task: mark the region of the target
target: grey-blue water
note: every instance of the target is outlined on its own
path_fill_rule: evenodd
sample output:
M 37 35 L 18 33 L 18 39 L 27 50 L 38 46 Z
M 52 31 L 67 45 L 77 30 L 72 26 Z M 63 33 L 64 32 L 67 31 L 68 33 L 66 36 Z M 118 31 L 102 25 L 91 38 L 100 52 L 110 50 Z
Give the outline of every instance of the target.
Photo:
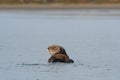
M 0 13 L 0 80 L 119 80 L 120 78 L 120 22 L 120 10 L 78 10 L 72 11 L 68 10 L 68 11 L 63 10 L 57 11 L 51 10 L 44 10 L 40 11 L 36 10 L 1 10 Z M 47 63 L 47 61 L 50 56 L 50 55 L 47 50 L 47 46 L 57 44 L 63 46 L 66 50 L 68 54 L 75 62 L 76 63 L 70 64 L 60 63 L 50 64 L 52 63 Z

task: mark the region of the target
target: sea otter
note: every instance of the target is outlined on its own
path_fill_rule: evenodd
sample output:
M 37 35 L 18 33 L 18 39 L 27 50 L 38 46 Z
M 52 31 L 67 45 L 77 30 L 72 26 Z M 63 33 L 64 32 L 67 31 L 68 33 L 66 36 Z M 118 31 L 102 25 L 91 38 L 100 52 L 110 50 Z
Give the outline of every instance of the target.
M 49 46 L 48 49 L 48 50 L 51 55 L 51 56 L 48 60 L 49 64 L 51 62 L 60 62 L 69 63 L 73 63 L 75 62 L 71 59 L 69 57 L 66 52 L 64 48 L 58 45 L 51 45 L 53 46 Z

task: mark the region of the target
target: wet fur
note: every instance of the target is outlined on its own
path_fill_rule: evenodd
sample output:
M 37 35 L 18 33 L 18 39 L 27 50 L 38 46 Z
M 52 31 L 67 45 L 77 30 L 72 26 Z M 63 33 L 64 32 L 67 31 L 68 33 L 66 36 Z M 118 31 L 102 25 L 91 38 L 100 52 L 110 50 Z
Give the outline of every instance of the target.
M 51 45 L 53 46 L 49 46 L 48 49 L 48 50 L 51 55 L 51 56 L 48 61 L 49 63 L 52 62 L 60 62 L 69 63 L 73 63 L 75 62 L 71 59 L 69 59 L 69 57 L 66 52 L 64 48 L 58 45 Z

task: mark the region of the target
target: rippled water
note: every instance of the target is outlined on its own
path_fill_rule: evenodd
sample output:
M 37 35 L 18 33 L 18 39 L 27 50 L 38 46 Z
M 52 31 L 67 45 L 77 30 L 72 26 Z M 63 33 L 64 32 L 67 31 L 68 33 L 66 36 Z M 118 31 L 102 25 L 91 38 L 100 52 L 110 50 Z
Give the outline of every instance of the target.
M 74 11 L 68 10 L 44 10 L 40 11 L 36 10 L 1 10 L 0 13 L 0 79 L 3 80 L 59 80 L 113 80 L 119 80 L 120 78 L 120 73 L 119 75 L 120 69 L 120 53 L 120 36 L 119 38 L 120 32 L 120 18 L 119 13 L 120 15 L 120 10 L 114 10 L 108 9 L 98 10 L 92 9 L 94 10 L 86 10 L 82 9 L 84 10 L 72 10 Z M 47 63 L 47 61 L 50 56 L 47 51 L 47 47 L 53 44 L 57 44 L 63 46 L 66 50 L 68 54 L 68 55 L 76 62 L 72 64 L 58 63 L 51 64 Z

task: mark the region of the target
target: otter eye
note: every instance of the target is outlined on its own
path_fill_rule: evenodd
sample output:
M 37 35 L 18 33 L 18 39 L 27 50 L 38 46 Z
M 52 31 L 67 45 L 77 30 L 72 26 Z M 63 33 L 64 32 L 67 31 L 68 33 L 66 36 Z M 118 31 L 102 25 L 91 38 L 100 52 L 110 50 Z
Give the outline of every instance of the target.
M 49 51 L 49 48 L 48 49 Z
M 57 47 L 54 47 L 55 50 L 57 50 Z
M 56 49 L 56 47 L 53 47 L 53 49 Z

